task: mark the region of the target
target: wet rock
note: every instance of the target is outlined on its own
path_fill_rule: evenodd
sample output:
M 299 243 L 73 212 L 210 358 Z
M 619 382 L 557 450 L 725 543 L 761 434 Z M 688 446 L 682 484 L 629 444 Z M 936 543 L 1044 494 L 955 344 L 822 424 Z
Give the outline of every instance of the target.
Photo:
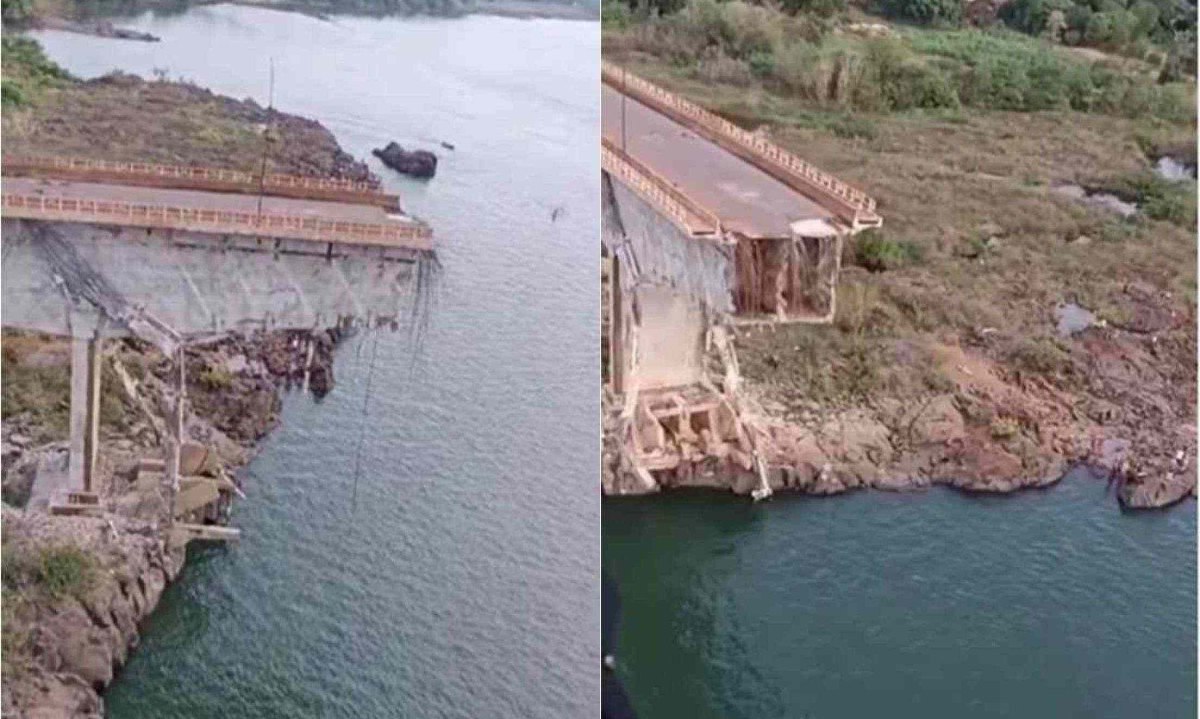
M 415 177 L 425 179 L 432 178 L 436 173 L 438 158 L 431 152 L 424 150 L 407 151 L 395 142 L 391 142 L 386 146 L 372 151 L 385 165 L 394 170 Z

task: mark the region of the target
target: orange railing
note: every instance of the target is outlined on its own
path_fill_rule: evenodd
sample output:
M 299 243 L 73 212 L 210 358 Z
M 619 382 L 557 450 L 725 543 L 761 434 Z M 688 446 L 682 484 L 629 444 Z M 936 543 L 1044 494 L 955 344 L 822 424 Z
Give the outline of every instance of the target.
M 243 171 L 203 167 L 193 167 L 136 162 L 124 162 L 83 158 L 48 156 L 6 156 L 0 164 L 5 175 L 20 175 L 24 174 L 60 176 L 66 179 L 129 181 L 163 187 L 179 186 L 198 189 L 236 189 L 240 191 L 257 193 L 260 189 L 267 194 L 280 194 L 318 199 L 340 199 L 365 201 L 372 204 L 398 206 L 398 196 L 383 193 L 375 183 L 331 178 L 307 177 L 270 173 L 264 175 Z
M 689 235 L 719 235 L 720 223 L 716 216 L 685 198 L 665 180 L 656 176 L 647 168 L 638 166 L 606 140 L 602 139 L 601 156 L 602 169 L 618 179 Z
M 365 223 L 321 219 L 307 216 L 215 210 L 109 201 L 5 193 L 0 201 L 5 216 L 38 220 L 120 224 L 147 227 L 308 240 L 312 241 L 399 247 L 426 250 L 432 249 L 432 234 L 429 227 L 419 222 L 389 224 Z
M 602 61 L 602 81 L 626 95 L 647 101 L 657 109 L 661 109 L 681 120 L 688 121 L 711 134 L 716 139 L 724 139 L 805 186 L 818 190 L 845 205 L 851 220 L 856 224 L 878 224 L 878 218 L 875 212 L 875 201 L 863 192 L 830 175 L 804 160 L 753 133 L 746 130 L 612 63 Z

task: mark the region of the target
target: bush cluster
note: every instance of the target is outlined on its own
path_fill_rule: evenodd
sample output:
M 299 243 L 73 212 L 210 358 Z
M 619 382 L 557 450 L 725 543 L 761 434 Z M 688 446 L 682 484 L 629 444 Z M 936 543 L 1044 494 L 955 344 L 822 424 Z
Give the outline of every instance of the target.
M 46 57 L 39 43 L 29 38 L 19 36 L 5 35 L 0 40 L 0 66 L 3 72 L 3 78 L 0 84 L 0 95 L 3 107 L 20 107 L 33 102 L 43 89 L 61 84 L 70 78 L 68 73 Z
M 629 32 L 634 47 L 691 68 L 696 76 L 707 81 L 735 84 L 761 83 L 781 92 L 826 107 L 875 112 L 972 107 L 1014 111 L 1073 110 L 1135 117 L 1149 116 L 1184 122 L 1194 117 L 1193 97 L 1186 83 L 1162 83 L 1073 56 L 1042 41 L 1006 29 L 930 31 L 889 38 L 857 39 L 829 35 L 825 21 L 812 15 L 790 16 L 776 8 L 734 0 L 690 0 L 677 13 L 645 19 Z

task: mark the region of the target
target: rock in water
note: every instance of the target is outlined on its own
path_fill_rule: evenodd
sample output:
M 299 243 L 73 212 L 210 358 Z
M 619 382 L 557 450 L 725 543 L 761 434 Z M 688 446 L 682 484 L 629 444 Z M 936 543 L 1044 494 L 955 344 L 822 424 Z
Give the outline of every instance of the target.
M 431 178 L 435 175 L 438 161 L 437 156 L 432 152 L 421 150 L 407 151 L 395 142 L 390 142 L 385 148 L 373 150 L 373 154 L 378 157 L 388 167 L 399 172 L 420 178 Z

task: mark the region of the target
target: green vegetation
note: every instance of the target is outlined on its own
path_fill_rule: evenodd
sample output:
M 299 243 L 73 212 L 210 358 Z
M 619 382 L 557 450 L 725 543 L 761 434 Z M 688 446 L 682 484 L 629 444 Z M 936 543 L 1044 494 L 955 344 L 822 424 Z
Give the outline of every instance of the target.
M 36 548 L 16 546 L 6 542 L 3 548 L 2 564 L 3 586 L 9 592 L 18 593 L 28 598 L 40 593 L 54 601 L 70 597 L 81 598 L 94 586 L 99 569 L 97 560 L 94 556 L 74 545 L 66 544 Z
M 1141 213 L 1152 219 L 1166 221 L 1189 229 L 1195 227 L 1197 216 L 1197 187 L 1195 182 L 1177 182 L 1167 180 L 1152 172 L 1147 171 L 1124 176 L 1100 183 L 1092 189 L 1113 194 L 1124 200 L 1136 203 Z
M 81 597 L 91 588 L 95 580 L 96 560 L 91 555 L 76 547 L 68 545 L 43 549 L 38 555 L 38 563 L 34 577 L 35 583 L 53 598 L 58 599 L 70 596 Z
M 198 375 L 198 381 L 201 386 L 214 391 L 226 389 L 232 385 L 233 381 L 233 375 L 227 370 L 221 367 L 205 367 Z
M 1194 84 L 1186 82 L 1160 83 L 1148 74 L 1122 70 L 1009 30 L 906 30 L 897 37 L 871 38 L 830 34 L 830 21 L 817 14 L 789 15 L 773 7 L 734 0 L 690 0 L 677 12 L 662 16 L 630 14 L 611 5 L 605 13 L 608 45 L 657 55 L 703 81 L 743 85 L 758 84 L 776 94 L 795 97 L 822 107 L 878 112 L 918 109 L 955 110 L 962 107 L 1023 111 L 1068 109 L 1133 117 L 1150 116 L 1183 123 L 1194 118 Z
M 1174 56 L 1175 63 L 1164 68 L 1170 79 L 1177 79 L 1184 74 L 1195 75 L 1196 29 L 1196 6 L 1195 1 L 1147 0 L 1013 0 L 1000 10 L 1000 20 L 1013 29 L 1065 44 L 1098 48 L 1143 58 L 1158 56 L 1160 60 Z
M 880 272 L 899 268 L 920 261 L 922 254 L 920 247 L 910 242 L 893 240 L 885 236 L 883 232 L 878 230 L 868 230 L 853 239 L 855 264 L 874 272 Z
M 13 361 L 6 355 L 3 368 L 4 380 L 0 385 L 2 396 L 2 410 L 0 414 L 5 419 L 27 413 L 34 426 L 42 430 L 43 436 L 34 438 L 41 442 L 66 437 L 69 423 L 69 407 L 70 377 L 68 365 L 39 366 L 24 365 Z
M 36 547 L 5 541 L 0 553 L 0 566 L 2 570 L 2 588 L 0 592 L 2 655 L 2 672 L 7 679 L 27 667 L 32 625 L 30 615 L 36 612 L 36 607 L 60 601 L 69 597 L 82 598 L 94 587 L 99 575 L 100 568 L 96 557 L 73 545 L 66 544 L 42 547 Z
M 28 38 L 5 34 L 0 41 L 1 46 L 0 69 L 2 76 L 0 83 L 0 95 L 4 109 L 26 106 L 35 102 L 47 88 L 58 87 L 70 81 L 70 75 L 46 56 L 37 42 Z M 6 2 L 5 13 L 9 9 Z
M 958 25 L 962 17 L 962 3 L 958 0 L 883 0 L 882 7 L 888 13 L 901 18 L 919 23 L 940 26 L 953 26 Z
M 1027 337 L 1015 341 L 1007 350 L 1007 359 L 1010 365 L 1016 369 L 1040 375 L 1056 375 L 1066 371 L 1070 365 L 1068 353 L 1055 341 L 1046 337 Z

